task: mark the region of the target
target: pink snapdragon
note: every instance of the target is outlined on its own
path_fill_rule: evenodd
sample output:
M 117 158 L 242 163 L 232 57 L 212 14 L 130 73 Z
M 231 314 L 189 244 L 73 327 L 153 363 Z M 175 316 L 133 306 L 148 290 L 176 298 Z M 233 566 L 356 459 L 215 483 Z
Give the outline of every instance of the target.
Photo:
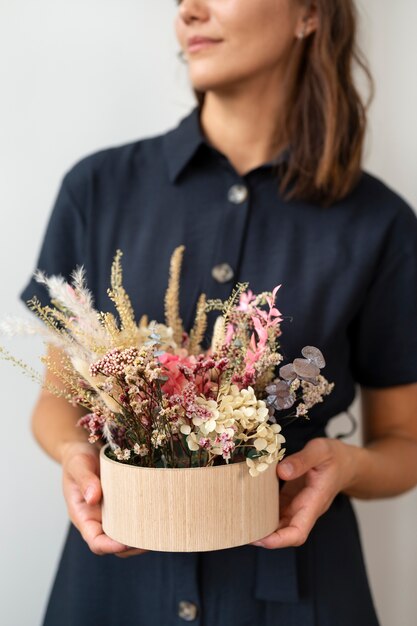
M 278 326 L 282 319 L 280 312 L 275 306 L 275 300 L 276 294 L 281 285 L 279 285 L 274 288 L 271 295 L 266 297 L 269 308 L 268 312 L 258 307 L 254 307 L 254 312 L 251 316 L 251 318 L 255 331 L 251 336 L 249 346 L 245 356 L 246 367 L 245 372 L 249 374 L 253 374 L 255 370 L 255 364 L 261 359 L 267 348 L 268 338 L 270 333 L 270 329 L 274 329 L 275 338 L 281 334 Z

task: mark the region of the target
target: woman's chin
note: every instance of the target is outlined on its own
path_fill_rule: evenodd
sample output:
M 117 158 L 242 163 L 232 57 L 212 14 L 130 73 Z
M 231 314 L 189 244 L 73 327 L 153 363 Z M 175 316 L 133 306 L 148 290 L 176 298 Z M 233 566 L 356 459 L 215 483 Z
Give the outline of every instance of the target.
M 189 69 L 189 79 L 193 88 L 199 91 L 205 91 L 224 88 L 231 84 L 231 75 L 220 75 L 217 66 L 214 71 L 209 71 L 213 68 L 204 67 L 190 64 Z
M 225 93 L 230 90 L 230 85 L 229 81 L 218 81 L 214 80 L 210 81 L 209 80 L 199 81 L 191 81 L 192 88 L 197 91 L 202 93 L 211 92 L 216 92 L 220 95 L 222 92 Z
M 192 67 L 189 70 L 189 78 L 192 88 L 200 92 L 207 92 L 209 91 L 227 94 L 235 93 L 241 87 L 246 86 L 249 77 L 241 74 L 239 75 L 224 74 L 220 76 L 218 72 L 214 73 L 199 71 L 195 68 L 195 72 Z
M 209 90 L 215 89 L 217 84 L 217 81 L 208 79 L 207 77 L 201 78 L 196 78 L 192 76 L 191 77 L 191 84 L 193 88 L 194 89 L 201 92 L 205 92 Z

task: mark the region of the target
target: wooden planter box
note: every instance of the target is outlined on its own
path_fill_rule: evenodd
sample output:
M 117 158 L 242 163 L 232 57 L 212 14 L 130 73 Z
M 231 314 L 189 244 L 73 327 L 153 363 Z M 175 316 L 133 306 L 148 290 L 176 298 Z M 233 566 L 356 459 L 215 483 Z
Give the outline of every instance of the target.
M 103 495 L 102 510 L 104 532 L 110 537 L 129 546 L 156 551 L 185 552 L 209 551 L 241 546 L 260 539 L 277 529 L 279 518 L 279 486 L 275 463 L 257 477 L 251 477 L 246 461 L 226 465 L 198 468 L 145 468 L 128 465 L 109 459 L 105 454 L 105 445 L 100 452 L 100 466 Z

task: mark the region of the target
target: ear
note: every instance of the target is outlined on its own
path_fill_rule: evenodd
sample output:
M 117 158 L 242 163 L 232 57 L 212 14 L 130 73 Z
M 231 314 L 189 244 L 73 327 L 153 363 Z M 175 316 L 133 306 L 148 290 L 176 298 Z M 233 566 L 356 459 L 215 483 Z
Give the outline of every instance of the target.
M 319 22 L 318 15 L 318 11 L 317 2 L 315 0 L 304 2 L 300 12 L 300 16 L 297 22 L 295 36 L 300 39 L 302 39 L 310 35 L 317 30 Z

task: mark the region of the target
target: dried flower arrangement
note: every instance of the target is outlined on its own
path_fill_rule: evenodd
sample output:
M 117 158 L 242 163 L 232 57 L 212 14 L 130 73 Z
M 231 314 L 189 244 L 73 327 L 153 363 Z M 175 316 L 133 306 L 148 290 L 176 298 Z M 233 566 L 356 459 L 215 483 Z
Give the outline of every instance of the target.
M 279 375 L 275 377 L 276 368 L 282 361 L 279 345 L 281 315 L 275 305 L 277 288 L 255 295 L 248 288 L 248 283 L 238 283 L 227 300 L 207 300 L 203 293 L 198 300 L 194 324 L 189 334 L 184 330 L 179 310 L 180 277 L 184 246 L 174 249 L 171 259 L 168 285 L 165 296 L 165 324 L 150 320 L 145 315 L 136 323 L 132 304 L 122 284 L 121 250 L 117 251 L 111 269 L 111 288 L 107 291 L 119 317 L 94 309 L 92 295 L 86 285 L 84 267 L 73 270 L 70 283 L 60 276 L 47 276 L 38 269 L 35 279 L 46 286 L 52 303 L 43 307 L 35 296 L 27 303 L 43 323 L 11 320 L 0 323 L 0 331 L 7 334 L 25 333 L 41 335 L 45 342 L 62 349 L 64 357 L 58 366 L 45 356 L 41 359 L 65 385 L 65 391 L 44 382 L 43 377 L 0 346 L 0 355 L 18 365 L 50 391 L 88 410 L 78 423 L 88 430 L 90 443 L 102 440 L 109 443 L 107 455 L 118 462 L 145 467 L 204 467 L 246 460 L 251 475 L 256 476 L 284 457 L 284 438 L 275 417 L 277 411 L 295 408 L 293 415 L 307 417 L 309 408 L 323 400 L 334 387 L 319 373 L 326 363 L 319 349 L 307 345 L 302 351 L 302 357 L 279 368 Z M 215 322 L 210 349 L 203 351 L 201 346 L 207 326 L 207 313 L 214 310 L 221 311 Z

